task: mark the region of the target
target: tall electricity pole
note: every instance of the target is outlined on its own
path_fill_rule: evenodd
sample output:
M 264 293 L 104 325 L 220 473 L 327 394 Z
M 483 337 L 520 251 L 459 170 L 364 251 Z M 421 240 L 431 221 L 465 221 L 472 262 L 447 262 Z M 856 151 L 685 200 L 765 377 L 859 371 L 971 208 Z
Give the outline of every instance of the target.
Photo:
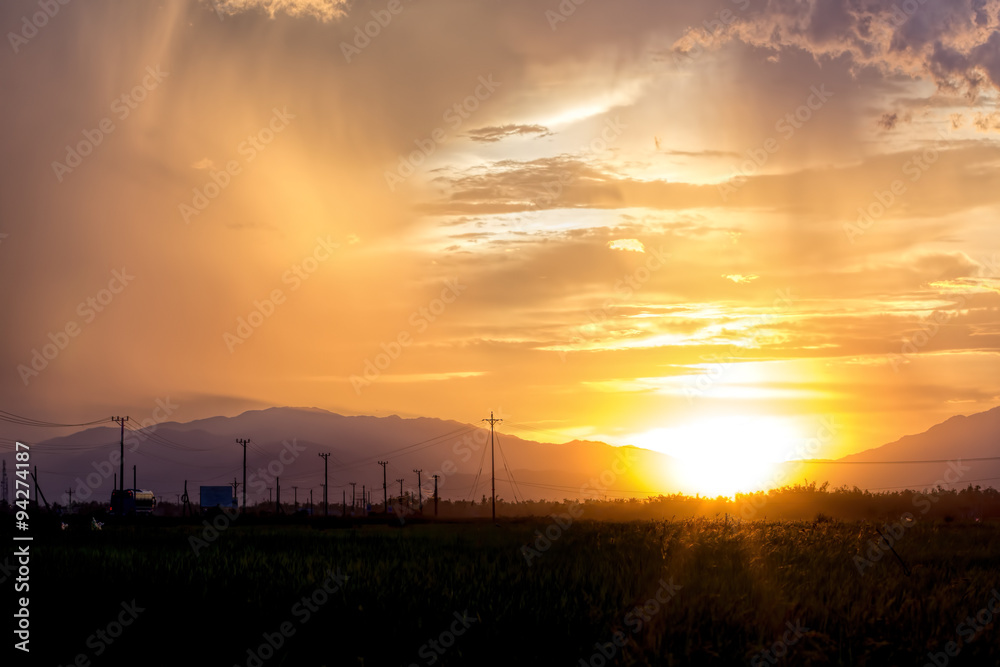
M 276 501 L 275 514 L 283 513 L 281 508 L 280 493 L 280 477 L 276 477 Z
M 384 503 L 384 507 L 383 509 L 384 513 L 388 513 L 387 494 L 386 471 L 386 465 L 389 463 L 386 461 L 378 461 L 378 464 L 383 467 L 383 481 Z
M 491 417 L 488 419 L 484 419 L 481 421 L 490 423 L 491 431 L 491 489 L 492 493 L 491 497 L 492 511 L 492 517 L 495 522 L 496 517 L 495 504 L 495 470 L 494 447 L 494 425 L 503 421 L 502 419 L 493 419 L 493 413 L 491 410 Z
M 434 481 L 434 515 L 437 516 L 438 514 L 438 482 L 439 474 L 433 475 Z
M 120 434 L 120 469 L 118 477 L 120 494 L 119 501 L 119 514 L 124 515 L 124 424 L 129 420 L 129 416 L 121 417 L 115 416 L 111 419 L 120 424 L 121 429 Z
M 297 486 L 293 486 L 294 511 L 297 513 L 298 509 L 297 496 Z
M 399 495 L 400 503 L 401 507 L 402 507 L 403 501 L 403 482 L 406 481 L 402 478 L 399 478 L 395 481 L 399 482 L 400 486 L 400 497 Z
M 236 443 L 243 446 L 243 495 L 242 497 L 243 511 L 246 512 L 246 449 L 250 439 L 236 439 Z
M 331 454 L 329 453 L 320 453 L 319 456 L 324 459 L 324 481 L 323 492 L 324 512 L 324 516 L 328 516 L 328 459 Z
M 352 486 L 352 511 L 355 507 L 356 493 L 356 482 L 352 482 L 348 483 Z
M 413 470 L 418 476 L 418 500 L 419 510 L 422 514 L 422 500 L 421 481 L 421 477 L 422 469 L 415 469 Z

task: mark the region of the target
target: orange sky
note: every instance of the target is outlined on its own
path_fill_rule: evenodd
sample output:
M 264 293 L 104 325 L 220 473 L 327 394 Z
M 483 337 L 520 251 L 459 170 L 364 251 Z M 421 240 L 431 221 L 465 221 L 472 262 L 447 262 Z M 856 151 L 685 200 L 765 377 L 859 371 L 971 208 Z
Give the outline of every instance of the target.
M 720 417 L 774 420 L 793 439 L 811 437 L 829 415 L 841 426 L 820 456 L 838 456 L 917 432 L 953 414 L 978 412 L 1000 404 L 1000 264 L 997 84 L 1000 80 L 999 1 L 930 3 L 894 18 L 891 2 L 826 2 L 775 8 L 775 3 L 587 2 L 563 16 L 558 2 L 258 0 L 70 3 L 42 22 L 36 3 L 17 0 L 0 8 L 8 49 L 0 55 L 3 173 L 0 183 L 0 304 L 5 317 L 0 403 L 11 412 L 67 422 L 123 413 L 146 418 L 168 396 L 180 421 L 267 405 L 316 406 L 348 414 L 421 415 L 475 421 L 493 411 L 545 431 L 518 435 L 556 439 L 591 437 L 673 451 Z

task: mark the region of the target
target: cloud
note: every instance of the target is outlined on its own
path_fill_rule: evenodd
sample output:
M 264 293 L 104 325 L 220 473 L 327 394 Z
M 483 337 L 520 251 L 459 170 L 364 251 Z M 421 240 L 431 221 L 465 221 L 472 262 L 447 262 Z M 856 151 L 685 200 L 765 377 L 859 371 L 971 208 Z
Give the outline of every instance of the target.
M 893 130 L 896 126 L 898 122 L 898 114 L 894 113 L 884 113 L 877 123 L 877 126 L 882 129 L 889 131 Z
M 618 239 L 608 243 L 608 248 L 615 250 L 629 251 L 643 253 L 645 252 L 645 247 L 638 239 Z
M 325 22 L 341 17 L 346 14 L 347 0 L 204 0 L 209 4 L 220 14 L 224 13 L 230 16 L 244 12 L 258 10 L 264 10 L 270 18 L 275 18 L 277 13 L 282 12 L 296 18 L 303 17 L 310 17 Z
M 536 124 L 524 125 L 510 124 L 499 126 L 494 126 L 478 128 L 470 131 L 467 134 L 473 141 L 487 143 L 494 143 L 513 136 L 535 135 L 539 138 L 552 135 L 549 129 L 544 126 Z
M 721 276 L 724 278 L 732 281 L 737 284 L 747 284 L 759 278 L 759 276 L 751 274 L 750 275 L 736 274 L 728 274 Z
M 950 2 L 929 1 L 900 3 L 896 0 L 828 0 L 816 2 L 768 2 L 750 7 L 718 35 L 704 30 L 691 32 L 673 45 L 676 52 L 695 38 L 708 47 L 732 39 L 777 53 L 797 49 L 828 59 L 847 57 L 856 68 L 872 67 L 886 74 L 902 74 L 916 78 L 929 78 L 945 89 L 974 93 L 987 81 L 995 87 L 1000 87 L 1000 2 L 996 0 L 957 0 Z

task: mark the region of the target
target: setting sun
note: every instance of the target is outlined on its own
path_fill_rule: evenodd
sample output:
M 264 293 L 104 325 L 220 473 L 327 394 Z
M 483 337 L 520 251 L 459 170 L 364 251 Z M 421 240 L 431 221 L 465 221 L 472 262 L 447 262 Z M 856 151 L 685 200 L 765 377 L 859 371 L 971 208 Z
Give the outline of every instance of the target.
M 768 489 L 775 478 L 776 464 L 794 458 L 796 449 L 805 440 L 791 420 L 770 416 L 721 416 L 702 418 L 673 427 L 656 429 L 633 437 L 631 441 L 638 446 L 662 452 L 677 459 L 677 469 L 662 472 L 671 485 L 686 493 L 708 496 L 731 496 L 738 492 Z

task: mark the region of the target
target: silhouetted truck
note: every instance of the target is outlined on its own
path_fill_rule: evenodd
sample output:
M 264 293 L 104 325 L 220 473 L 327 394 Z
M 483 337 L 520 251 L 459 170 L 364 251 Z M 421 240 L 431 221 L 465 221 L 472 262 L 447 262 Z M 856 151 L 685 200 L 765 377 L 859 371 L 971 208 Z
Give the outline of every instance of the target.
M 203 512 L 215 510 L 235 510 L 237 506 L 236 499 L 233 494 L 233 487 L 227 485 L 225 486 L 200 486 L 200 505 Z
M 155 496 L 152 491 L 136 489 L 125 489 L 112 491 L 111 504 L 109 509 L 112 514 L 123 514 L 127 515 L 148 514 L 152 513 L 156 505 L 156 501 Z

